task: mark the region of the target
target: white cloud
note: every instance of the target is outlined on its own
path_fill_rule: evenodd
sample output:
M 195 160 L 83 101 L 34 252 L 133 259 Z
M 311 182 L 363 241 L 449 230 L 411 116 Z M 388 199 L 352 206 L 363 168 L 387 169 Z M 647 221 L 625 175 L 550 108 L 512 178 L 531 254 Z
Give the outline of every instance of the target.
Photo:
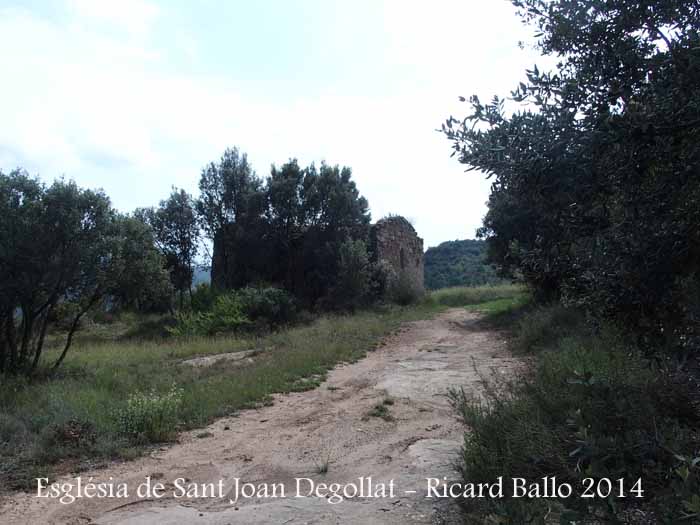
M 450 144 L 435 129 L 451 113 L 460 114 L 468 109 L 455 101 L 458 95 L 504 93 L 521 78 L 523 67 L 533 59 L 517 50 L 515 42 L 525 34 L 510 10 L 491 1 L 475 2 L 387 3 L 384 10 L 383 48 L 377 50 L 385 66 L 385 76 L 368 78 L 381 95 L 360 95 L 349 90 L 325 95 L 311 94 L 293 99 L 243 93 L 226 74 L 213 76 L 163 67 L 168 50 L 153 45 L 152 31 L 167 8 L 135 0 L 117 3 L 70 0 L 67 20 L 51 20 L 20 9 L 0 9 L 0 70 L 4 72 L 3 101 L 0 110 L 0 170 L 20 165 L 49 179 L 64 173 L 86 186 L 102 186 L 122 210 L 154 204 L 175 184 L 195 193 L 199 172 L 204 163 L 217 159 L 225 147 L 237 145 L 248 152 L 260 174 L 266 174 L 269 164 L 294 156 L 305 162 L 324 160 L 352 166 L 360 191 L 368 197 L 375 219 L 390 212 L 411 216 L 428 247 L 449 239 L 471 237 L 485 212 L 489 183 L 475 174 L 463 175 L 463 167 L 450 157 Z M 185 33 L 174 42 L 192 57 L 198 50 L 197 39 Z
M 125 31 L 132 36 L 143 37 L 147 36 L 160 11 L 157 5 L 141 0 L 67 0 L 67 4 L 74 16 L 74 23 L 90 25 L 103 24 L 119 31 Z

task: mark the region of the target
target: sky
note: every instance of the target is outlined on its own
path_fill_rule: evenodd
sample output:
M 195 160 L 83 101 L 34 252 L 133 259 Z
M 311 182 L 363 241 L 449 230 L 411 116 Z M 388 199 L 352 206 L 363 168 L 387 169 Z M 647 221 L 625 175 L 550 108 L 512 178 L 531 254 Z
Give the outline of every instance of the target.
M 374 221 L 392 212 L 409 218 L 428 248 L 448 240 L 473 238 L 486 211 L 490 182 L 479 172 L 468 172 L 451 154 L 451 143 L 437 130 L 448 116 L 464 117 L 470 108 L 457 97 L 477 94 L 483 100 L 508 95 L 538 58 L 532 44 L 532 28 L 524 27 L 507 0 L 433 0 L 429 2 L 362 0 L 153 1 L 143 0 L 54 0 L 17 2 L 0 0 L 0 171 L 20 167 L 48 182 L 62 175 L 84 187 L 104 189 L 118 209 L 127 213 L 138 207 L 157 205 L 176 186 L 196 195 L 200 172 L 207 163 L 218 160 L 227 147 L 238 146 L 247 155 L 261 178 L 269 174 L 270 165 L 296 158 L 303 164 L 324 162 L 350 166 L 360 192 L 368 199 Z

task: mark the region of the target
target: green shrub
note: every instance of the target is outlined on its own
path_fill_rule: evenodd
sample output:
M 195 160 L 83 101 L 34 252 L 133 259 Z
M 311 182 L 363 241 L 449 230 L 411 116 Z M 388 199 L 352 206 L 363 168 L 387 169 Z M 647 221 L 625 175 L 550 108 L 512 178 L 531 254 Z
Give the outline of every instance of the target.
M 178 313 L 175 318 L 175 324 L 166 328 L 168 333 L 176 337 L 193 337 L 210 335 L 212 326 L 212 314 L 209 312 L 187 312 L 183 313 Z
M 370 302 L 370 288 L 372 273 L 372 268 L 369 260 L 365 243 L 360 240 L 349 239 L 340 246 L 339 257 L 338 281 L 332 292 L 332 306 L 342 309 L 352 311 Z
M 179 414 L 183 400 L 183 390 L 174 386 L 168 392 L 160 394 L 153 390 L 147 393 L 141 392 L 134 393 L 129 396 L 125 406 L 117 413 L 116 417 L 119 430 L 137 442 L 160 442 L 170 440 L 175 433 Z
M 253 323 L 253 327 L 260 329 L 270 329 L 293 323 L 296 319 L 297 313 L 295 303 L 290 294 L 281 289 L 273 287 L 247 287 L 234 292 L 240 302 L 243 313 Z
M 471 482 L 493 482 L 499 475 L 506 479 L 519 476 L 535 481 L 545 476 L 555 476 L 560 483 L 571 483 L 580 494 L 582 478 L 624 479 L 628 491 L 640 477 L 646 495 L 642 501 L 632 497 L 583 499 L 577 496 L 564 500 L 484 500 L 464 502 L 472 520 L 492 516 L 499 523 L 543 522 L 545 514 L 564 523 L 586 518 L 605 522 L 618 520 L 622 513 L 642 506 L 661 522 L 676 523 L 695 508 L 693 497 L 700 486 L 699 414 L 693 399 L 692 382 L 677 372 L 658 370 L 613 329 L 605 328 L 597 332 L 588 329 L 579 314 L 554 306 L 531 314 L 520 323 L 516 342 L 529 344 L 541 350 L 533 373 L 520 382 L 500 384 L 487 388 L 484 399 L 471 399 L 461 391 L 452 391 L 452 400 L 470 430 L 466 435 L 461 469 L 465 480 Z
M 217 297 L 210 313 L 210 324 L 206 335 L 213 335 L 217 333 L 234 332 L 243 328 L 249 325 L 250 321 L 245 312 L 243 303 L 239 295 L 235 292 L 231 292 Z
M 518 323 L 516 341 L 516 347 L 521 350 L 530 352 L 550 346 L 569 333 L 575 333 L 585 330 L 585 318 L 581 311 L 574 308 L 569 308 L 556 304 L 546 307 L 541 307 L 524 314 Z
M 50 319 L 59 330 L 69 330 L 80 310 L 80 305 L 71 301 L 61 301 L 51 311 L 50 315 L 51 315 Z M 78 328 L 82 328 L 86 322 L 84 317 L 79 321 Z
M 395 279 L 390 280 L 388 287 L 387 294 L 390 301 L 399 305 L 405 306 L 416 303 L 424 296 L 424 290 L 423 290 L 417 286 L 406 272 L 400 272 Z
M 176 336 L 209 336 L 222 333 L 229 333 L 247 330 L 264 331 L 292 323 L 296 318 L 296 308 L 292 298 L 286 291 L 273 287 L 248 287 L 238 290 L 216 295 L 210 310 L 180 313 L 177 317 L 175 326 L 169 329 L 170 333 Z
M 217 296 L 211 311 L 205 312 L 191 312 L 177 314 L 175 326 L 167 329 L 171 334 L 179 337 L 210 336 L 218 334 L 238 331 L 250 324 L 250 320 L 244 315 L 242 302 L 236 293 L 230 293 Z
M 204 312 L 212 309 L 217 295 L 216 290 L 208 283 L 200 283 L 194 289 L 191 296 L 191 307 L 194 312 Z
M 25 423 L 20 419 L 10 414 L 0 413 L 0 447 L 6 446 L 4 444 L 15 442 L 23 442 L 25 438 L 29 433 Z

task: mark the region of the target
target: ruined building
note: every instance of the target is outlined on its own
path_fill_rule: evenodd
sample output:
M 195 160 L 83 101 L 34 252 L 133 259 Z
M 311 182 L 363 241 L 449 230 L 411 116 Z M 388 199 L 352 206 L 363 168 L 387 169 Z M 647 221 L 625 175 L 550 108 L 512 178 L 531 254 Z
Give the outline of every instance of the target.
M 273 268 L 270 262 L 276 260 L 272 255 L 275 251 L 261 238 L 240 236 L 241 230 L 232 225 L 218 233 L 214 240 L 211 277 L 214 286 L 221 289 L 230 289 L 237 288 L 260 281 L 277 283 L 294 292 L 309 286 L 309 279 L 305 274 L 308 269 L 303 266 L 290 265 L 291 270 L 287 271 L 283 268 Z M 423 240 L 418 236 L 414 228 L 405 218 L 398 216 L 391 216 L 380 220 L 369 228 L 368 251 L 372 261 L 382 263 L 391 270 L 395 277 L 401 276 L 411 284 L 412 288 L 420 292 L 424 290 Z M 298 264 L 305 262 L 298 257 L 292 262 Z M 275 264 L 282 264 L 289 261 L 285 258 Z
M 415 289 L 423 291 L 424 284 L 423 239 L 418 236 L 414 228 L 403 216 L 391 216 L 380 220 L 370 228 L 370 237 L 369 250 L 374 261 L 383 261 L 393 269 L 396 275 L 404 275 L 411 283 Z

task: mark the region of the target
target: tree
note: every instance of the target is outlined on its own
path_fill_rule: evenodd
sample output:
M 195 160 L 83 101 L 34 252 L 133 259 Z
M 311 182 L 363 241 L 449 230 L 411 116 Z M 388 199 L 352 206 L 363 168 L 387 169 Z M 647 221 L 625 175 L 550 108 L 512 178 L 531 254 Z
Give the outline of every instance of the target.
M 457 241 L 446 241 L 435 247 L 431 247 L 426 251 L 424 259 L 425 267 L 425 284 L 428 289 L 436 289 L 454 286 L 474 286 L 497 283 L 501 281 L 497 276 L 495 270 L 485 262 L 486 243 L 482 240 L 459 240 Z
M 213 241 L 218 233 L 227 226 L 233 224 L 238 224 L 244 227 L 250 223 L 256 221 L 262 214 L 264 210 L 264 196 L 262 192 L 262 181 L 256 174 L 248 162 L 246 154 L 234 147 L 226 150 L 220 159 L 219 164 L 211 163 L 202 171 L 199 184 L 200 195 L 196 203 L 196 207 L 202 227 L 206 235 Z
M 500 98 L 483 105 L 476 96 L 470 98 L 472 113 L 460 121 L 450 118 L 443 127 L 461 162 L 494 178 L 482 234 L 488 237 L 490 254 L 504 271 L 519 270 L 542 298 L 559 296 L 603 315 L 612 317 L 644 335 L 646 342 L 669 340 L 691 349 L 699 343 L 698 316 L 700 301 L 686 292 L 698 287 L 700 196 L 700 125 L 700 4 L 678 0 L 626 1 L 593 1 L 515 0 L 523 19 L 537 26 L 541 51 L 560 58 L 554 72 L 543 72 L 534 67 L 512 95 L 513 99 L 529 106 L 508 116 Z
M 0 369 L 10 372 L 30 372 L 36 368 L 40 360 L 51 311 L 59 301 L 69 297 L 79 304 L 66 345 L 66 351 L 79 320 L 99 299 L 105 291 L 105 270 L 109 263 L 106 251 L 106 235 L 112 217 L 108 199 L 104 194 L 80 189 L 72 182 L 57 181 L 48 188 L 22 171 L 16 170 L 7 175 L 0 173 L 0 204 L 3 221 L 0 258 L 3 270 L 2 285 L 4 301 L 3 318 L 4 337 L 0 345 Z
M 219 288 L 237 288 L 256 283 L 274 283 L 293 293 L 307 308 L 332 292 L 338 277 L 338 254 L 341 246 L 347 239 L 366 240 L 370 219 L 367 201 L 358 193 L 350 168 L 323 164 L 317 169 L 313 164 L 302 169 L 295 158 L 278 168 L 273 165 L 269 176 L 263 183 L 255 174 L 245 157 L 234 148 L 226 151 L 219 164 L 211 164 L 203 171 L 200 186 L 202 193 L 197 206 L 206 234 L 214 240 L 214 254 L 212 262 L 212 283 Z
M 371 219 L 367 200 L 360 195 L 355 183 L 352 179 L 352 170 L 348 167 L 332 166 L 322 163 L 319 169 L 312 165 L 307 168 L 301 193 L 306 227 L 301 253 L 304 279 L 303 285 L 294 292 L 302 296 L 308 304 L 312 304 L 329 293 L 337 283 L 339 255 L 341 245 L 349 239 L 367 241 Z
M 340 249 L 342 244 L 350 240 L 366 240 L 370 220 L 367 201 L 361 196 L 351 178 L 351 168 L 327 165 L 323 162 L 318 170 L 313 164 L 302 169 L 295 158 L 278 168 L 272 165 L 270 177 L 266 180 L 265 190 L 268 204 L 266 215 L 268 235 L 276 260 L 280 262 L 278 274 L 267 274 L 271 282 L 278 282 L 304 300 L 307 304 L 311 304 L 330 292 L 336 284 Z
M 164 257 L 156 246 L 152 229 L 139 218 L 125 215 L 117 215 L 115 225 L 118 230 L 120 267 L 114 269 L 110 294 L 111 300 L 123 308 L 132 308 L 141 312 L 165 312 L 170 310 L 174 291 L 169 272 L 167 271 Z
M 269 241 L 272 245 L 272 255 L 278 263 L 271 270 L 269 277 L 270 282 L 283 283 L 286 288 L 290 289 L 297 288 L 299 281 L 303 279 L 303 265 L 300 258 L 303 239 L 307 227 L 305 206 L 303 198 L 303 183 L 308 170 L 300 167 L 295 158 L 280 167 L 272 166 L 270 175 L 266 181 L 265 189 L 267 205 L 265 215 Z
M 200 195 L 196 202 L 196 208 L 201 226 L 207 237 L 214 242 L 216 260 L 212 260 L 212 286 L 219 288 L 232 288 L 242 286 L 248 282 L 255 280 L 263 267 L 268 266 L 269 260 L 265 255 L 265 243 L 263 237 L 263 215 L 265 211 L 265 195 L 262 188 L 263 184 L 248 162 L 246 153 L 241 154 L 237 147 L 225 151 L 218 164 L 211 163 L 202 171 L 199 184 Z
M 368 256 L 365 241 L 348 239 L 341 244 L 339 252 L 339 266 L 337 283 L 333 290 L 333 296 L 332 305 L 341 308 L 353 311 L 368 303 L 370 296 L 370 288 L 373 269 Z
M 0 358 L 0 373 L 32 373 L 39 365 L 52 312 L 60 303 L 68 301 L 76 305 L 63 349 L 53 368 L 58 367 L 65 358 L 81 318 L 105 298 L 115 293 L 121 276 L 127 271 L 150 279 L 151 273 L 138 271 L 143 260 L 124 250 L 125 237 L 118 214 L 111 208 L 109 200 L 104 193 L 79 188 L 73 181 L 58 180 L 48 187 L 19 169 L 7 174 L 0 172 L 0 210 L 3 220 L 0 224 Z M 148 282 L 134 282 L 133 286 L 147 288 Z
M 193 199 L 186 191 L 173 189 L 168 199 L 161 201 L 158 208 L 142 209 L 136 211 L 136 215 L 152 228 L 156 244 L 162 253 L 174 287 L 180 293 L 180 308 L 183 308 L 183 299 L 185 291 L 191 292 L 195 261 L 198 250 L 199 234 L 199 224 L 195 210 L 195 205 Z

